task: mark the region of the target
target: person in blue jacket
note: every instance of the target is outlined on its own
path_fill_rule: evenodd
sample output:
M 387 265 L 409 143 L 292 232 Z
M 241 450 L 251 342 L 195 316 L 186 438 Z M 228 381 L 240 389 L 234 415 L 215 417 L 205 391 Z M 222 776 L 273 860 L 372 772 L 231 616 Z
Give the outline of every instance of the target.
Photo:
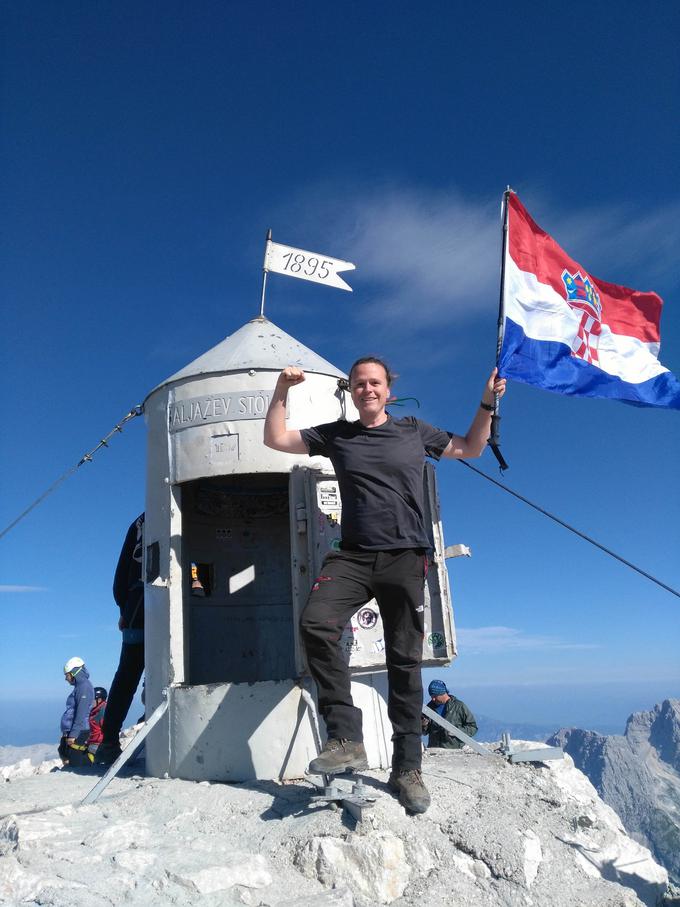
M 58 751 L 64 765 L 74 767 L 91 765 L 92 761 L 89 756 L 87 742 L 90 734 L 89 717 L 94 698 L 94 690 L 89 678 L 89 673 L 82 658 L 76 656 L 69 659 L 63 667 L 65 679 L 73 688 L 66 700 L 66 708 L 61 719 L 61 738 Z

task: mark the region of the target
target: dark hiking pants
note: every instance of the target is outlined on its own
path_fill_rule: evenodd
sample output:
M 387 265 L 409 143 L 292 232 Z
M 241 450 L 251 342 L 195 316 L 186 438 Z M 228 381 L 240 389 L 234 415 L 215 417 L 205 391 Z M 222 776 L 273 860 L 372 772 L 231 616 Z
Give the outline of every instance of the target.
M 119 665 L 110 689 L 103 720 L 103 738 L 102 743 L 118 745 L 120 732 L 130 707 L 144 670 L 144 643 L 122 643 Z
M 92 759 L 88 752 L 87 742 L 89 735 L 89 731 L 81 731 L 75 740 L 75 745 L 70 745 L 66 743 L 67 737 L 62 735 L 58 749 L 58 753 L 63 762 L 71 767 L 88 767 L 92 765 Z
M 423 613 L 426 558 L 423 549 L 399 549 L 379 552 L 351 551 L 331 552 L 324 561 L 320 575 L 314 584 L 301 619 L 301 629 L 309 670 L 317 685 L 319 709 L 324 720 L 329 738 L 363 740 L 361 711 L 352 703 L 350 673 L 346 657 L 339 646 L 344 627 L 359 608 L 375 597 L 382 617 L 389 687 L 388 713 L 393 729 L 393 767 L 404 769 L 420 768 L 422 751 L 421 736 L 422 686 L 421 675 L 424 617 Z

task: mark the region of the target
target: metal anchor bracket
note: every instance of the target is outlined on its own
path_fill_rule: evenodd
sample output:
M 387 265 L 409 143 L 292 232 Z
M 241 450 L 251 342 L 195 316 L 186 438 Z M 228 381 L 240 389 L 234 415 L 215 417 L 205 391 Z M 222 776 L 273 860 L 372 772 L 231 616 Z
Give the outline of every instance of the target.
M 316 795 L 311 797 L 311 802 L 328 804 L 333 808 L 341 807 L 346 810 L 358 821 L 362 820 L 364 812 L 373 806 L 377 798 L 367 795 L 367 788 L 361 779 L 352 784 L 351 791 L 340 787 L 331 779 L 323 789 L 323 794 Z
M 541 762 L 564 758 L 564 751 L 558 747 L 545 747 L 533 749 L 515 749 L 512 745 L 509 733 L 505 732 L 502 736 L 499 751 L 512 764 L 520 762 Z M 427 706 L 423 706 L 422 713 L 481 755 L 486 756 L 493 756 L 490 750 L 482 745 L 453 725 Z
M 542 762 L 564 758 L 564 752 L 561 747 L 544 747 L 533 749 L 517 749 L 513 748 L 509 732 L 504 732 L 501 739 L 500 751 L 508 760 L 512 764 L 520 762 Z

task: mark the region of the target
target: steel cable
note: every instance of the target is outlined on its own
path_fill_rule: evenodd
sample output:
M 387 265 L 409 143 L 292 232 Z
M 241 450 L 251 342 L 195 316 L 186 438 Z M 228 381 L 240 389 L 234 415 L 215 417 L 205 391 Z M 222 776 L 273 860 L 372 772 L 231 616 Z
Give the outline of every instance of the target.
M 127 422 L 143 413 L 142 405 L 137 405 L 121 420 L 114 427 L 91 451 L 83 455 L 79 462 L 68 470 L 61 476 L 6 527 L 0 533 L 0 540 L 27 515 L 46 498 L 61 484 L 72 475 L 86 462 L 91 462 L 97 451 L 103 447 L 108 447 L 108 441 L 114 434 L 122 432 L 123 427 Z
M 460 463 L 516 498 L 549 518 L 599 549 L 674 595 L 680 598 L 680 592 L 660 580 L 614 552 L 592 538 L 513 490 L 464 460 L 459 460 Z

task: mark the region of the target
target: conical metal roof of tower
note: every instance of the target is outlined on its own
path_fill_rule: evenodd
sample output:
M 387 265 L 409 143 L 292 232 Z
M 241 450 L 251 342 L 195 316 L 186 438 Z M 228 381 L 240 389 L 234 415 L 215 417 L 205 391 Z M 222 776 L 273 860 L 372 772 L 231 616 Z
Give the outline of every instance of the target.
M 339 378 L 346 377 L 345 373 L 304 345 L 263 316 L 258 316 L 177 372 L 160 383 L 148 396 L 163 386 L 197 376 L 249 370 L 279 370 L 289 365 L 297 365 L 307 372 L 321 374 Z

